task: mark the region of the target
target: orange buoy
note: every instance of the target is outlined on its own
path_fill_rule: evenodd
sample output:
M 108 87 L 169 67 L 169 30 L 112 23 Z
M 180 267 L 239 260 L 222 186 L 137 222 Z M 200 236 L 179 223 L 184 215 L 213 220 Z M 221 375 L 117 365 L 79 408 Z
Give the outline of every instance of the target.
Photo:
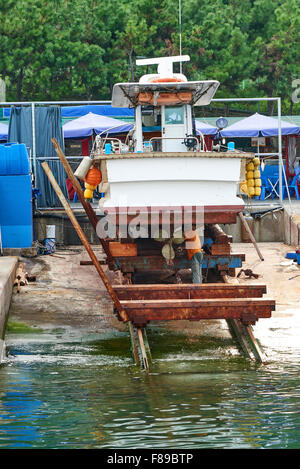
M 102 175 L 100 170 L 97 168 L 93 167 L 88 171 L 85 179 L 83 180 L 87 183 L 92 186 L 96 187 L 100 183 L 102 179 Z

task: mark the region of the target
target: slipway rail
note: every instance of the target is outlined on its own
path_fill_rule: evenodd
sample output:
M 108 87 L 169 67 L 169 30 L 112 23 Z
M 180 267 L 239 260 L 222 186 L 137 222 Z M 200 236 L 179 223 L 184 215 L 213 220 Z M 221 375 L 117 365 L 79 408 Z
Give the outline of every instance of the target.
M 218 225 L 210 225 L 206 227 L 210 237 L 210 253 L 205 257 L 219 259 L 214 266 L 221 279 L 221 283 L 185 284 L 164 284 L 157 281 L 152 284 L 132 284 L 132 277 L 141 264 L 146 266 L 142 274 L 156 273 L 157 265 L 163 270 L 162 258 L 156 255 L 146 256 L 153 247 L 147 243 L 140 248 L 139 255 L 134 258 L 126 256 L 121 259 L 112 255 L 109 247 L 110 243 L 100 240 L 106 255 L 106 260 L 98 260 L 47 164 L 43 163 L 43 167 L 53 187 L 61 201 L 91 260 L 85 263 L 94 265 L 110 296 L 114 305 L 114 312 L 119 320 L 128 324 L 130 334 L 133 356 L 136 364 L 140 364 L 144 369 L 149 370 L 152 358 L 146 331 L 147 325 L 151 322 L 156 321 L 185 320 L 194 321 L 222 319 L 227 322 L 231 335 L 237 342 L 240 348 L 247 357 L 263 363 L 266 359 L 253 334 L 252 326 L 261 318 L 270 318 L 276 301 L 262 298 L 266 291 L 266 285 L 251 285 L 229 284 L 227 274 L 231 268 L 228 259 L 234 257 L 231 253 L 230 247 L 231 237 L 225 234 Z M 120 285 L 111 285 L 107 276 L 101 266 L 106 261 L 111 268 L 120 268 L 128 284 Z M 97 217 L 90 204 L 85 201 L 82 192 L 78 187 L 79 198 L 95 230 Z M 68 175 L 76 185 L 76 180 L 70 167 L 66 162 L 65 157 L 57 143 L 53 141 L 58 155 L 61 160 Z M 240 260 L 244 260 L 244 255 L 236 255 Z M 151 258 L 150 264 L 145 263 L 146 258 Z

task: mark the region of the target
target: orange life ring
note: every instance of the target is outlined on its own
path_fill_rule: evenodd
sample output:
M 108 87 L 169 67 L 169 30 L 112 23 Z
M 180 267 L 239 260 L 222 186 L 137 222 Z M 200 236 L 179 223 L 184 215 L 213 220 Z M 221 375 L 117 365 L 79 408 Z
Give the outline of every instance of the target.
M 159 78 L 151 80 L 152 83 L 159 83 L 176 82 L 182 82 L 185 80 L 175 77 L 171 77 L 173 78 Z

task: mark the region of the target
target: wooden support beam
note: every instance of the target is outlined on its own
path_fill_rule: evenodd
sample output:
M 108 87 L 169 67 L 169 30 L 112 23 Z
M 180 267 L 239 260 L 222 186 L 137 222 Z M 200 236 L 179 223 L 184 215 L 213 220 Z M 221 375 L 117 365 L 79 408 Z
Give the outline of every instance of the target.
M 119 301 L 129 317 L 136 327 L 144 327 L 148 322 L 153 321 L 182 320 L 198 321 L 203 319 L 207 320 L 218 319 L 239 319 L 245 324 L 254 323 L 260 318 L 267 318 L 271 317 L 271 313 L 275 306 L 274 300 L 260 299 L 251 299 L 247 298 L 243 299 L 230 299 L 218 298 L 219 299 L 167 300 L 135 300 Z
M 252 326 L 248 323 L 243 323 L 243 320 L 232 318 L 228 318 L 226 321 L 230 332 L 234 340 L 236 340 L 241 348 L 246 357 L 251 359 L 255 358 L 257 362 L 262 363 L 266 362 L 266 357 L 264 353 L 261 349 L 254 336 Z M 228 277 L 224 275 L 223 279 L 224 283 L 228 281 Z M 275 301 L 274 304 L 272 309 L 275 309 Z
M 240 320 L 234 319 L 227 319 L 227 323 L 231 334 L 233 339 L 237 342 L 245 356 L 248 358 L 253 359 L 252 351 L 245 335 L 245 331 L 243 330 L 243 326 Z
M 49 179 L 52 186 L 60 200 L 81 241 L 84 246 L 100 277 L 105 286 L 122 321 L 127 322 L 129 319 L 126 312 L 122 306 L 116 294 L 110 284 L 107 277 L 104 272 L 98 260 L 77 220 L 71 209 L 55 178 L 48 165 L 45 161 L 42 166 Z
M 104 240 L 98 236 L 96 228 L 97 228 L 98 218 L 90 203 L 84 198 L 84 193 L 79 182 L 74 175 L 73 171 L 67 160 L 56 139 L 52 137 L 52 142 L 54 146 L 56 152 L 65 170 L 67 175 L 71 181 L 71 182 L 84 209 L 97 235 L 100 242 L 109 262 L 113 262 L 113 258 L 110 252 L 108 243 Z
M 137 332 L 134 326 L 131 321 L 128 321 L 128 328 L 130 335 L 131 345 L 131 349 L 134 361 L 136 365 L 139 365 L 140 363 L 139 352 L 138 347 L 137 336 Z
M 163 299 L 189 299 L 230 298 L 261 298 L 266 291 L 266 285 L 244 285 L 238 284 L 238 285 L 219 283 L 213 283 L 211 284 L 157 284 L 153 285 L 149 284 L 119 285 L 113 285 L 114 290 L 120 300 L 149 300 L 154 299 L 158 300 Z
M 147 353 L 148 362 L 150 363 L 152 362 L 152 358 L 150 346 L 148 340 L 146 329 L 146 327 L 144 327 L 143 330 L 143 335 L 145 347 L 146 355 Z
M 149 365 L 146 352 L 143 338 L 143 334 L 142 329 L 138 327 L 137 329 L 139 342 L 141 353 L 142 354 L 143 366 L 147 372 L 148 370 L 149 372 Z
M 239 215 L 240 219 L 246 230 L 256 250 L 261 261 L 264 261 L 261 251 L 260 251 L 255 239 L 251 230 L 242 212 L 240 212 Z
M 253 329 L 251 325 L 245 325 L 246 334 L 251 348 L 254 355 L 257 361 L 261 363 L 266 363 L 267 359 L 267 358 L 254 336 L 253 331 Z

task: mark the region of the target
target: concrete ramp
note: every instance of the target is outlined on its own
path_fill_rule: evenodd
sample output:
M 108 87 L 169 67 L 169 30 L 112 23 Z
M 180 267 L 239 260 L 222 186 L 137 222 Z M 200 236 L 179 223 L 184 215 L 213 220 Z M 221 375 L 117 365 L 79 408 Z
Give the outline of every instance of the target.
M 6 257 L 0 257 L 0 364 L 3 360 L 5 351 L 4 336 L 5 338 L 5 330 L 12 294 L 14 281 L 15 279 L 18 262 L 18 257 L 4 256 Z

